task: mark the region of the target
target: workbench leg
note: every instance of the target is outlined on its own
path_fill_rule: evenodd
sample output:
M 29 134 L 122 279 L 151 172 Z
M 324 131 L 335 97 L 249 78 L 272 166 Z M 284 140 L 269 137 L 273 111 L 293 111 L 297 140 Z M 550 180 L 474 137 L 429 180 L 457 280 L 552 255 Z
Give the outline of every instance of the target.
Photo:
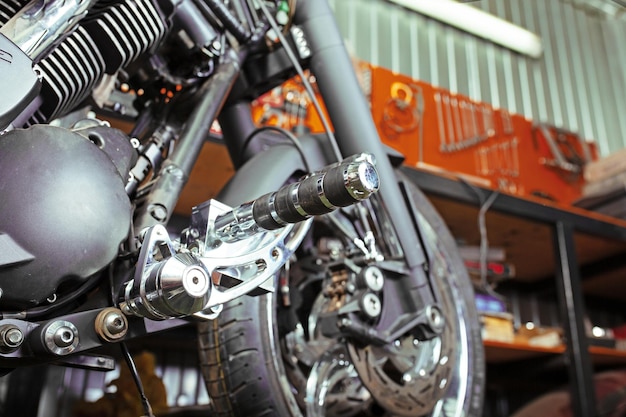
M 569 364 L 568 368 L 570 381 L 571 404 L 574 416 L 579 417 L 588 417 L 597 416 L 592 366 L 588 349 L 589 345 L 584 326 L 585 312 L 580 273 L 576 257 L 572 225 L 562 222 L 556 222 L 554 233 L 554 246 L 556 257 L 557 290 L 564 328 L 567 348 L 565 353 Z

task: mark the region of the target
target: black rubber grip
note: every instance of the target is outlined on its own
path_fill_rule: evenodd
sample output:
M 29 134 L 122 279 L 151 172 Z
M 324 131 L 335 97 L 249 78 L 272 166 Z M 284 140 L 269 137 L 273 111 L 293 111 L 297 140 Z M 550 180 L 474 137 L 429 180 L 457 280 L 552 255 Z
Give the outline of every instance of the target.
M 253 208 L 253 217 L 258 226 L 268 230 L 280 228 L 287 224 L 300 222 L 312 216 L 326 214 L 340 207 L 345 207 L 367 198 L 378 190 L 379 184 L 378 176 L 371 157 L 365 153 L 352 157 L 338 164 L 332 165 L 320 171 L 316 172 L 296 183 L 289 184 L 275 192 L 267 194 L 254 201 Z

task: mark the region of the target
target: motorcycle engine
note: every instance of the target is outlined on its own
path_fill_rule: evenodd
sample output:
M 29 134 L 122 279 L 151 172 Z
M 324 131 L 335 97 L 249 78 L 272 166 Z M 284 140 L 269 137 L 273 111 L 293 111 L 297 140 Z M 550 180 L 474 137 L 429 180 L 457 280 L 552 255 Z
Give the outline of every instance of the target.
M 36 64 L 42 81 L 41 93 L 33 114 L 13 125 L 33 127 L 12 130 L 0 136 L 0 311 L 20 311 L 54 302 L 75 290 L 108 265 L 117 256 L 120 243 L 126 238 L 131 228 L 131 204 L 124 187 L 137 155 L 126 135 L 109 127 L 101 126 L 72 130 L 44 124 L 68 113 L 86 98 L 106 74 L 115 74 L 162 40 L 168 30 L 168 23 L 155 0 L 100 0 L 70 34 Z M 0 0 L 0 27 L 30 1 L 26 0 Z
M 42 84 L 38 100 L 14 121 L 13 126 L 31 128 L 11 130 L 0 136 L 0 311 L 21 310 L 49 303 L 70 293 L 108 265 L 117 255 L 119 246 L 131 229 L 131 204 L 124 187 L 137 153 L 130 144 L 128 136 L 112 134 L 114 130 L 100 125 L 98 135 L 91 129 L 81 132 L 45 124 L 75 110 L 107 76 L 117 77 L 122 68 L 125 76 L 133 75 L 125 70 L 136 64 L 135 72 L 143 74 L 146 90 L 154 91 L 143 96 L 146 101 L 160 92 L 151 78 L 157 76 L 148 59 L 138 60 L 149 53 L 164 57 L 172 54 L 172 46 L 164 42 L 172 32 L 179 35 L 181 26 L 194 35 L 198 45 L 212 45 L 219 35 L 208 21 L 195 22 L 200 16 L 191 0 L 100 0 L 66 37 L 36 63 Z M 204 57 L 194 64 L 184 65 L 172 76 L 158 64 L 162 79 L 177 81 L 180 74 L 206 77 L 210 72 L 205 62 L 206 55 L 190 48 L 180 48 L 183 54 L 195 54 Z M 0 0 L 0 28 L 26 4 L 29 0 Z M 165 44 L 169 48 L 161 55 L 155 53 Z M 180 59 L 177 54 L 173 62 L 190 63 L 188 59 Z M 111 137 L 117 138 L 112 146 L 108 141 Z
M 11 130 L 0 137 L 0 241 L 0 308 L 5 311 L 9 309 L 25 309 L 49 302 L 76 288 L 107 266 L 118 254 L 119 246 L 129 233 L 131 221 L 131 204 L 124 187 L 134 152 L 125 135 L 109 127 L 101 126 L 78 131 L 46 125 L 40 125 L 25 129 Z

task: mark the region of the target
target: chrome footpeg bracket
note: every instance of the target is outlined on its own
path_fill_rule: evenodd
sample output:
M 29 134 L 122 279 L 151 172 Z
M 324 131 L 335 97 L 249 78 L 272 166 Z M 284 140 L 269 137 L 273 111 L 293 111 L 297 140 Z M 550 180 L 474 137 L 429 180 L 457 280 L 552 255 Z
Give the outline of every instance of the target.
M 201 319 L 212 319 L 218 316 L 223 304 L 260 288 L 265 292 L 273 290 L 275 275 L 289 259 L 304 237 L 310 225 L 309 221 L 270 231 L 260 229 L 236 241 L 221 241 L 213 232 L 216 217 L 231 211 L 230 207 L 215 200 L 211 200 L 194 209 L 191 228 L 187 230 L 180 242 L 172 242 L 164 226 L 158 225 L 146 230 L 134 278 L 123 285 L 120 305 L 120 309 L 126 314 L 157 320 L 194 316 Z
M 273 289 L 274 276 L 283 265 L 287 262 L 302 240 L 310 225 L 310 221 L 288 225 L 280 229 L 259 231 L 252 236 L 233 242 L 224 242 L 217 238 L 213 230 L 215 218 L 233 209 L 228 206 L 215 200 L 211 200 L 194 210 L 192 224 L 197 224 L 196 219 L 206 219 L 204 250 L 198 257 L 204 266 L 212 272 L 212 276 L 219 281 L 219 285 L 214 285 L 204 310 L 210 309 L 246 294 L 258 288 L 267 289 Z M 271 285 L 264 285 L 269 281 Z

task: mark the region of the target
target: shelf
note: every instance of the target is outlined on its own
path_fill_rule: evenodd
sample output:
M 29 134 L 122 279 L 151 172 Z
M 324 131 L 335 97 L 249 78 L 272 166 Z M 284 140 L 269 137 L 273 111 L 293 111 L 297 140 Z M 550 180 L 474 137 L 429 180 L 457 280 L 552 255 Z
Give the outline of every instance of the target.
M 626 300 L 626 265 L 607 265 L 609 262 L 604 262 L 600 266 L 600 270 L 592 274 L 588 278 L 583 277 L 582 287 L 585 294 L 590 295 L 618 300 L 622 301 Z M 619 262 L 626 264 L 626 257 Z
M 564 345 L 548 348 L 546 347 L 532 346 L 525 343 L 511 343 L 486 340 L 484 342 L 486 360 L 488 363 L 495 364 L 535 358 L 561 354 L 566 350 Z
M 486 361 L 491 364 L 498 364 L 522 360 L 563 354 L 565 351 L 565 345 L 553 347 L 546 347 L 532 346 L 525 343 L 510 343 L 486 340 L 484 342 Z M 590 346 L 589 350 L 592 362 L 596 365 L 622 365 L 626 364 L 626 351 L 611 348 L 596 346 Z
M 626 352 L 595 346 L 590 346 L 585 335 L 585 296 L 592 295 L 626 302 L 626 279 L 621 271 L 626 271 L 626 221 L 532 197 L 523 198 L 467 182 L 450 173 L 434 173 L 407 167 L 403 171 L 431 200 L 456 238 L 468 245 L 479 245 L 481 240 L 478 221 L 481 206 L 486 201 L 492 202 L 485 215 L 487 233 L 490 247 L 503 247 L 506 253 L 506 260 L 516 267 L 516 275 L 512 282 L 540 283 L 525 288 L 535 291 L 546 291 L 545 283 L 553 283 L 563 327 L 564 345 L 553 348 L 540 348 L 527 345 L 485 342 L 486 362 L 495 367 L 510 367 L 521 372 L 529 367 L 527 360 L 537 365 L 567 370 L 573 415 L 577 417 L 597 416 L 593 379 L 594 365 L 623 366 L 626 362 Z M 527 382 L 536 382 L 536 377 L 527 376 Z M 497 193 L 496 198 L 489 198 Z
M 593 363 L 597 365 L 626 365 L 626 351 L 622 350 L 616 350 L 616 349 L 598 346 L 591 346 L 589 349 Z
M 515 265 L 516 271 L 516 279 L 529 282 L 533 282 L 553 276 L 556 268 L 553 252 L 545 249 L 545 244 L 551 245 L 552 239 L 552 228 L 548 224 L 499 212 L 495 210 L 488 210 L 485 219 L 488 229 L 489 246 L 505 248 L 507 261 Z M 479 207 L 428 193 L 429 199 L 446 222 L 454 237 L 462 240 L 465 244 L 478 246 L 480 242 L 480 236 L 478 224 Z M 607 257 L 626 253 L 626 242 L 592 235 L 586 233 L 578 232 L 574 235 L 576 250 L 576 255 L 581 265 L 585 265 L 597 262 Z
M 567 207 L 537 198 L 522 198 L 501 192 L 486 213 L 489 246 L 505 248 L 507 261 L 516 266 L 516 281 L 531 283 L 553 277 L 558 266 L 554 251 L 545 249 L 553 244 L 554 222 L 563 221 L 572 225 L 576 260 L 583 271 L 583 288 L 586 294 L 622 300 L 626 300 L 626 261 L 622 263 L 620 257 L 626 253 L 626 221 L 591 212 L 575 207 Z M 415 169 L 405 169 L 406 173 L 427 195 L 448 226 L 454 236 L 466 245 L 480 245 L 478 219 L 480 206 L 478 194 L 484 199 L 494 190 L 469 185 L 457 178 Z M 618 259 L 615 265 L 608 265 L 602 261 L 610 258 Z

